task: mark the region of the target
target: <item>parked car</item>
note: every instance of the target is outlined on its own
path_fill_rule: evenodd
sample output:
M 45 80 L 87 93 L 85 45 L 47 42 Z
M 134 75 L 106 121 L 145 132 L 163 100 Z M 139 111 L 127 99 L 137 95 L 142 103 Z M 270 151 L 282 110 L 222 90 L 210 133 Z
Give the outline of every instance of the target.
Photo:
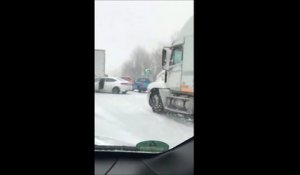
M 97 81 L 95 81 L 95 91 L 102 92 L 106 92 L 116 94 L 123 93 L 124 95 L 128 91 L 132 89 L 132 85 L 127 81 L 123 79 L 116 77 L 105 77 L 101 78 Z
M 121 77 L 121 78 L 127 81 L 133 86 L 134 82 L 134 79 L 128 76 L 125 76 Z M 132 89 L 133 91 L 133 88 Z
M 121 78 L 133 84 L 134 83 L 134 79 L 130 78 L 132 77 L 126 76 L 125 76 L 121 77 Z
M 147 90 L 148 85 L 150 84 L 150 80 L 147 78 L 139 78 L 134 82 L 133 87 L 134 91 L 136 89 L 140 92 L 144 91 L 143 92 Z

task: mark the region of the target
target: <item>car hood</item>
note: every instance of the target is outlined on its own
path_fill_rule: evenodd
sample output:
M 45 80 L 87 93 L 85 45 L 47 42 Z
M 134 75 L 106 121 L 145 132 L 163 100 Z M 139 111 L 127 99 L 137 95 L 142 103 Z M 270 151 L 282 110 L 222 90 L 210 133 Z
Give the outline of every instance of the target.
M 95 145 L 112 145 L 112 146 L 117 145 L 121 145 L 136 146 L 131 143 L 125 142 L 117 139 L 101 136 L 95 136 Z

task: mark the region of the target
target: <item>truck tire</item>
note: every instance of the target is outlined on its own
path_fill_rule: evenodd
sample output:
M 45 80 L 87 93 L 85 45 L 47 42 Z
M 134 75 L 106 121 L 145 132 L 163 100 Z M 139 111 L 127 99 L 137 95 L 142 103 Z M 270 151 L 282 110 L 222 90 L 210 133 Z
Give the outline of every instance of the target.
M 114 87 L 112 90 L 112 93 L 115 94 L 119 94 L 120 93 L 120 89 L 118 87 Z
M 163 104 L 160 96 L 158 91 L 153 91 L 150 96 L 149 103 L 152 108 L 153 111 L 157 113 L 162 113 L 164 110 Z

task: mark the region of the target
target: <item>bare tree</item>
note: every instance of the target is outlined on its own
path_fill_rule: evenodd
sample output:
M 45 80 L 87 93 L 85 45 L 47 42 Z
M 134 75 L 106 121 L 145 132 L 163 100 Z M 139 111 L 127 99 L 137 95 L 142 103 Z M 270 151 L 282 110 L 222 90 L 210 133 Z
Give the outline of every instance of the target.
M 146 50 L 141 47 L 136 47 L 138 48 L 135 48 L 130 56 L 130 59 L 124 63 L 123 63 L 122 67 L 122 71 L 121 71 L 123 75 L 130 76 L 135 79 L 140 77 L 144 76 L 144 71 L 145 69 L 150 67 L 151 66 L 151 62 L 149 58 L 149 54 L 146 51 Z
M 155 80 L 156 75 L 162 71 L 162 51 L 163 47 L 167 45 L 166 43 L 160 43 L 160 44 L 157 49 L 156 49 L 150 53 L 147 52 L 144 48 L 140 47 L 135 48 L 131 54 L 129 60 L 123 63 L 123 64 L 120 71 L 123 76 L 129 76 L 133 78 L 134 79 L 145 76 L 144 73 L 145 69 L 150 69 L 151 73 L 149 77 L 151 80 Z
M 153 80 L 154 80 L 156 76 L 162 69 L 162 48 L 163 47 L 159 48 L 152 52 L 150 56 L 152 67 L 151 65 L 151 69 L 152 75 L 151 73 L 152 79 Z

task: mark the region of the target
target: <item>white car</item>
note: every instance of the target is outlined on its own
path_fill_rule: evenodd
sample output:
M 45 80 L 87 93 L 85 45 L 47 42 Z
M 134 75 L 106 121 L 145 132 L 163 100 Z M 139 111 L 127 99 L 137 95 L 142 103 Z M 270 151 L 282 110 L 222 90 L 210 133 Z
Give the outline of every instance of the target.
M 102 77 L 104 78 L 95 79 L 95 91 L 100 92 L 105 92 L 110 93 L 119 94 L 120 92 L 124 94 L 131 90 L 132 89 L 132 85 L 127 81 L 123 79 L 115 77 Z

